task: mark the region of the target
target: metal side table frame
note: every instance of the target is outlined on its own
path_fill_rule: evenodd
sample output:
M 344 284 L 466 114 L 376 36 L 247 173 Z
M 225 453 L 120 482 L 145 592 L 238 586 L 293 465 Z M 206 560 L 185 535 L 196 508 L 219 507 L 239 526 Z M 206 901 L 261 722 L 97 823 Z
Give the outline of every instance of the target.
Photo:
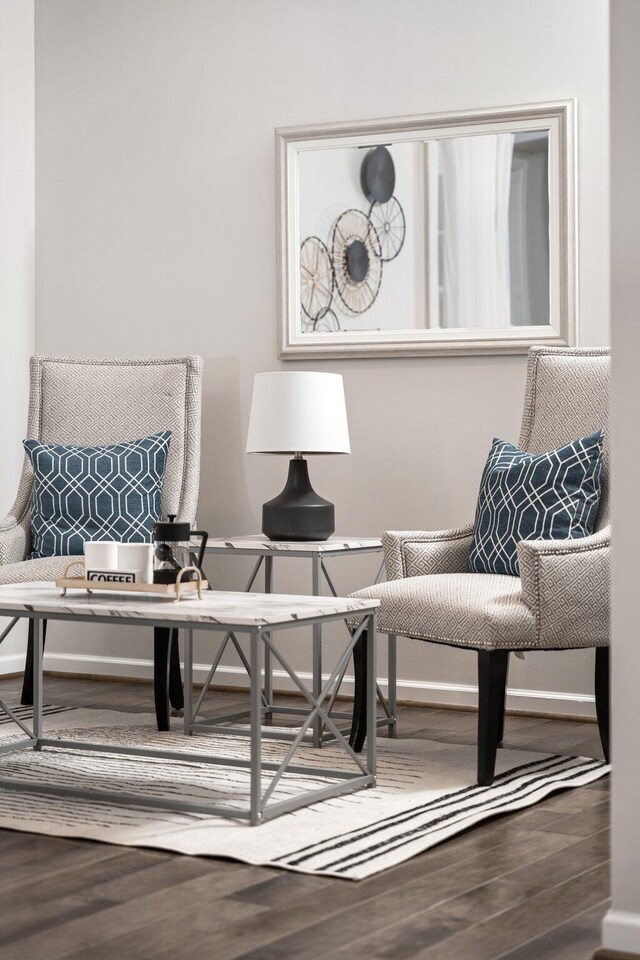
M 273 562 L 276 557 L 306 559 L 311 561 L 312 585 L 311 596 L 322 596 L 322 580 L 327 585 L 333 598 L 338 595 L 324 560 L 331 558 L 383 552 L 382 540 L 374 538 L 331 538 L 327 541 L 310 542 L 272 541 L 265 537 L 255 536 L 209 539 L 205 554 L 216 555 L 252 556 L 257 558 L 243 592 L 250 592 L 262 567 L 264 567 L 264 593 L 273 593 Z M 386 699 L 376 680 L 376 693 L 384 714 L 376 718 L 376 728 L 389 726 L 389 736 L 395 736 L 397 719 L 397 669 L 396 636 L 388 635 L 388 695 Z M 273 684 L 273 659 L 269 645 L 265 644 L 263 704 L 267 721 L 275 715 L 293 716 L 305 714 L 304 708 L 277 706 L 274 701 Z M 249 663 L 232 631 L 224 636 L 195 705 L 194 722 L 201 708 L 229 642 L 233 645 L 245 669 L 249 673 Z M 323 663 L 320 628 L 317 624 L 313 629 L 312 689 L 315 696 L 321 692 Z M 313 724 L 310 738 L 317 749 L 334 738 L 334 734 L 318 716 Z M 348 660 L 342 671 L 327 710 L 334 719 L 351 723 L 352 713 L 336 711 L 333 708 L 348 666 Z M 282 730 L 264 731 L 263 735 L 276 739 L 292 739 L 293 735 Z M 381 583 L 385 570 L 384 560 L 378 570 L 374 583 Z M 202 722 L 210 726 L 229 719 L 224 717 Z M 234 720 L 246 719 L 246 711 L 231 715 Z M 341 728 L 342 735 L 351 731 L 349 726 Z
M 330 677 L 317 695 L 309 690 L 273 642 L 272 632 L 298 626 L 297 620 L 262 626 L 239 625 L 233 622 L 203 623 L 186 620 L 127 616 L 126 608 L 116 616 L 86 615 L 48 609 L 46 613 L 2 606 L 0 594 L 0 616 L 22 617 L 34 620 L 33 684 L 34 688 L 33 720 L 31 728 L 0 700 L 0 710 L 18 725 L 27 738 L 0 746 L 0 757 L 26 749 L 41 750 L 45 748 L 120 755 L 168 761 L 205 763 L 219 766 L 248 768 L 250 772 L 249 806 L 245 809 L 217 803 L 196 802 L 35 781 L 0 777 L 0 789 L 18 792 L 88 798 L 126 805 L 194 812 L 246 820 L 253 826 L 309 804 L 375 785 L 376 763 L 376 737 L 367 738 L 366 761 L 353 750 L 334 722 L 324 704 L 331 695 L 331 690 L 361 635 L 366 638 L 369 655 L 367 682 L 370 707 L 369 729 L 375 728 L 375 605 L 361 606 L 352 614 L 330 612 L 301 620 L 315 628 L 349 616 L 363 617 L 353 632 Z M 185 669 L 185 704 L 184 731 L 188 736 L 202 729 L 202 724 L 194 722 L 192 694 L 193 658 L 193 633 L 197 629 L 239 633 L 249 637 L 250 717 L 249 729 L 243 728 L 242 735 L 250 737 L 250 759 L 190 753 L 47 738 L 42 729 L 43 689 L 43 619 L 139 626 L 169 626 L 183 630 Z M 308 702 L 309 707 L 288 751 L 281 762 L 263 760 L 261 748 L 265 709 L 262 700 L 261 675 L 262 643 L 280 664 Z M 331 730 L 335 739 L 356 767 L 357 771 L 292 764 L 291 760 L 305 733 L 317 716 Z M 270 800 L 277 785 L 284 774 L 298 774 L 310 777 L 334 778 L 337 782 L 279 801 Z M 264 771 L 274 772 L 270 783 L 263 789 L 262 778 Z M 229 728 L 218 728 L 215 733 L 231 732 Z

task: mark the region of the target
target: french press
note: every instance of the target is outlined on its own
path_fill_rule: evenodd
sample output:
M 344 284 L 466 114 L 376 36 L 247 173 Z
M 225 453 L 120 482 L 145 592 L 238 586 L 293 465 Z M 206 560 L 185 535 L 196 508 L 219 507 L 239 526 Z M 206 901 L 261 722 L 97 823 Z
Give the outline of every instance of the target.
M 152 539 L 154 550 L 154 564 L 153 582 L 161 584 L 175 583 L 181 569 L 194 565 L 201 571 L 208 535 L 206 531 L 191 530 L 189 524 L 184 522 L 175 522 L 176 515 L 168 514 L 168 521 L 155 523 L 152 530 Z M 195 558 L 190 543 L 194 537 L 201 540 L 197 558 Z M 183 581 L 192 580 L 196 577 L 191 570 L 183 577 Z

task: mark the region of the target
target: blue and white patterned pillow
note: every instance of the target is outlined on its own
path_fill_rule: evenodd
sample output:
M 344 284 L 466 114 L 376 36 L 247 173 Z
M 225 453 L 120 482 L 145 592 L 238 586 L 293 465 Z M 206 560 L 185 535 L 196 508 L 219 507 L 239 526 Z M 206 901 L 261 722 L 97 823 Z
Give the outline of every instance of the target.
M 74 444 L 49 444 L 34 440 L 24 440 L 24 446 L 34 470 L 31 525 L 32 539 L 32 558 L 83 554 L 83 542 L 91 540 L 115 540 L 123 542 L 150 542 L 153 524 L 161 518 L 162 491 L 171 432 L 167 430 L 146 438 L 102 447 L 93 447 Z
M 495 438 L 482 476 L 468 567 L 469 572 L 505 574 L 518 576 L 517 543 L 524 540 L 541 539 L 563 540 L 584 537 L 593 532 L 599 505 L 603 464 L 603 432 L 599 431 L 589 436 L 578 439 L 555 450 L 540 454 L 527 453 L 508 443 Z

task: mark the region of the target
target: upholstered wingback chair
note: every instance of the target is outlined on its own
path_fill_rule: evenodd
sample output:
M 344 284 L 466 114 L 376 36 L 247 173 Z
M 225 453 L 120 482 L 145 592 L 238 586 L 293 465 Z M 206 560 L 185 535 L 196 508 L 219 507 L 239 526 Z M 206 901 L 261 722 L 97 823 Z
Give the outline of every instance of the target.
M 178 519 L 194 523 L 198 498 L 200 445 L 202 360 L 198 357 L 167 359 L 80 359 L 35 356 L 30 361 L 30 392 L 27 437 L 51 443 L 79 443 L 87 445 L 102 445 L 144 437 L 165 429 L 172 430 L 162 498 L 163 515 L 176 514 Z M 26 456 L 15 504 L 0 524 L 0 584 L 53 579 L 62 575 L 69 557 L 26 560 L 31 550 L 31 496 L 33 476 L 29 460 Z M 156 710 L 160 729 L 169 729 L 168 655 L 172 651 L 171 698 L 174 707 L 182 706 L 177 637 L 164 630 L 155 630 L 155 652 Z M 31 671 L 28 657 L 22 702 L 31 702 Z M 29 647 L 31 653 L 33 641 L 31 635 Z
M 603 749 L 608 759 L 609 700 L 608 685 L 610 524 L 609 509 L 609 445 L 605 432 L 605 464 L 602 493 L 594 534 L 581 539 L 521 541 L 517 547 L 520 577 L 466 572 L 474 526 L 437 532 L 389 531 L 383 537 L 388 582 L 360 591 L 354 596 L 380 598 L 379 629 L 390 635 L 391 661 L 395 662 L 395 636 L 471 649 L 478 654 L 479 717 L 478 722 L 478 782 L 485 786 L 493 781 L 497 746 L 502 742 L 509 652 L 596 648 L 596 707 Z M 541 453 L 608 426 L 609 350 L 535 347 L 529 353 L 524 409 L 519 445 L 526 452 Z M 359 695 L 351 741 L 360 750 L 365 736 L 365 701 Z M 362 687 L 362 661 L 355 658 L 357 686 Z M 395 690 L 390 690 L 390 701 L 395 704 Z M 393 670 L 389 685 L 396 685 Z

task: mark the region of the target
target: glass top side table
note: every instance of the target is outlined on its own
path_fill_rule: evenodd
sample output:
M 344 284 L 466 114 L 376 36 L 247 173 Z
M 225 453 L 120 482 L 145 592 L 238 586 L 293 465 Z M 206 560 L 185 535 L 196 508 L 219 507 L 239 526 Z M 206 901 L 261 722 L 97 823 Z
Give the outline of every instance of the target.
M 320 596 L 324 580 L 334 598 L 338 595 L 326 563 L 328 559 L 340 556 L 382 553 L 382 539 L 376 538 L 332 537 L 324 541 L 297 542 L 293 541 L 273 541 L 262 535 L 210 538 L 205 551 L 207 555 L 252 556 L 257 558 L 245 587 L 245 592 L 251 591 L 261 569 L 264 568 L 264 593 L 273 593 L 273 558 L 302 558 L 311 562 L 311 595 Z M 388 656 L 389 698 L 385 699 L 378 684 L 377 693 L 384 712 L 377 720 L 378 726 L 388 726 L 391 736 L 396 732 L 396 650 L 395 637 L 389 636 Z M 306 713 L 303 708 L 279 707 L 274 703 L 272 658 L 267 646 L 265 650 L 263 704 L 265 718 L 271 719 L 273 714 L 291 714 Z M 322 688 L 322 647 L 320 626 L 312 626 L 313 635 L 312 650 L 312 690 L 318 696 Z M 211 684 L 225 649 L 229 641 L 233 644 L 246 670 L 248 665 L 243 651 L 233 634 L 228 634 L 217 653 L 196 705 L 197 713 Z M 320 718 L 313 722 L 312 743 L 319 748 L 323 742 L 333 739 L 333 734 L 325 730 Z M 347 668 L 346 665 L 333 694 L 327 711 L 337 720 L 351 720 L 351 714 L 343 712 L 332 712 L 334 703 Z M 374 582 L 379 583 L 385 571 L 383 560 Z M 289 738 L 287 734 L 277 734 L 273 735 Z

